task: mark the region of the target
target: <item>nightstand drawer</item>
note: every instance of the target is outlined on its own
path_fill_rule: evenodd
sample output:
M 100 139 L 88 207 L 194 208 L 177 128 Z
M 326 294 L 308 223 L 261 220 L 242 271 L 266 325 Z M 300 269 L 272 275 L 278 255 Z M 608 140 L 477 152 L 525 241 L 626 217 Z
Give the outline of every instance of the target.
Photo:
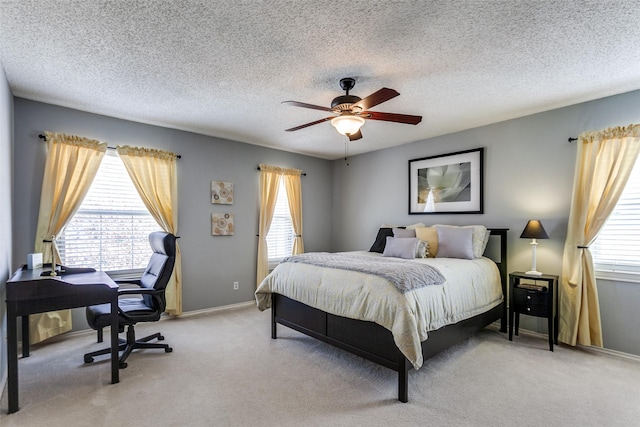
M 514 311 L 524 314 L 545 317 L 549 314 L 548 303 L 549 293 L 529 290 L 520 288 L 513 288 L 513 293 Z

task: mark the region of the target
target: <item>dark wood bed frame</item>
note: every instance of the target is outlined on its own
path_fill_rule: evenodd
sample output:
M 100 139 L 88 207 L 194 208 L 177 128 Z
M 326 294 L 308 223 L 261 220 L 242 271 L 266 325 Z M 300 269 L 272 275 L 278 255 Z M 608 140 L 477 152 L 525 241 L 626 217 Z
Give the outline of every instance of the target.
M 391 331 L 373 322 L 352 319 L 331 314 L 309 306 L 279 294 L 272 294 L 272 339 L 278 338 L 276 328 L 278 323 L 391 369 L 398 372 L 398 401 L 408 402 L 408 373 L 414 367 L 395 345 Z M 507 332 L 506 288 L 507 284 L 507 229 L 492 228 L 491 235 L 500 237 L 499 259 L 496 263 L 500 272 L 503 293 L 505 297 L 500 305 L 476 316 L 430 332 L 428 340 L 422 342 L 422 353 L 425 361 L 436 354 L 466 339 L 495 321 L 500 320 L 500 332 Z

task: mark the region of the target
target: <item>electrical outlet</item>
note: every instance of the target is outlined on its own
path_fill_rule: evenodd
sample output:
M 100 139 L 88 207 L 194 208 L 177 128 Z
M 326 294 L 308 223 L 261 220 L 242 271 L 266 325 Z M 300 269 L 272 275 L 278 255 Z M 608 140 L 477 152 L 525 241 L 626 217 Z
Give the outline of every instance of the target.
M 233 288 L 234 290 L 238 290 L 239 288 L 239 282 L 235 281 L 233 284 Z

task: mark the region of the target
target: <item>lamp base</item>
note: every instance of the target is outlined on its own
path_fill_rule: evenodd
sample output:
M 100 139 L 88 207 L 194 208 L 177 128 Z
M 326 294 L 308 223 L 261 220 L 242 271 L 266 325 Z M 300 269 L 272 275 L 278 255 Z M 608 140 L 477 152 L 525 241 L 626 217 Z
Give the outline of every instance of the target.
M 534 270 L 530 271 L 528 271 L 524 274 L 526 275 L 535 276 L 542 276 L 543 274 L 544 273 Z

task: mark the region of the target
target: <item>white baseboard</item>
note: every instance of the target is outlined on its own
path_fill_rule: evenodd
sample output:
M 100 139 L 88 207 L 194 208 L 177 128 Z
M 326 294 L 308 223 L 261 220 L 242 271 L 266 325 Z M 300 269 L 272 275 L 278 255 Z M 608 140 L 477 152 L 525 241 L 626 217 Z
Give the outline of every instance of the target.
M 580 348 L 590 352 L 607 354 L 611 356 L 618 357 L 633 361 L 640 363 L 640 356 L 638 355 L 623 352 L 610 349 L 593 346 L 588 346 L 578 345 L 576 346 Z
M 635 354 L 627 353 L 615 350 L 594 346 L 590 346 L 582 345 L 578 344 L 576 347 L 589 352 L 605 354 L 616 357 L 618 357 L 633 361 L 640 363 L 640 356 Z M 520 328 L 519 333 L 541 338 L 548 340 L 548 334 L 544 334 L 539 332 L 533 331 L 526 329 Z
M 256 305 L 255 299 L 250 301 L 221 306 L 186 312 L 177 317 L 189 317 L 202 314 L 207 314 L 215 312 L 235 309 L 239 308 L 243 308 L 252 305 Z M 160 319 L 162 320 L 166 318 L 170 318 L 170 316 L 164 316 Z
M 170 320 L 184 318 L 204 314 L 208 314 L 220 311 L 231 310 L 250 306 L 256 304 L 255 300 L 227 305 L 186 312 L 179 316 L 172 316 L 165 314 L 161 315 L 160 321 Z M 67 337 L 91 334 L 95 333 L 95 330 L 88 328 L 83 330 L 73 331 L 50 338 L 45 342 L 54 342 L 57 340 L 63 340 Z

